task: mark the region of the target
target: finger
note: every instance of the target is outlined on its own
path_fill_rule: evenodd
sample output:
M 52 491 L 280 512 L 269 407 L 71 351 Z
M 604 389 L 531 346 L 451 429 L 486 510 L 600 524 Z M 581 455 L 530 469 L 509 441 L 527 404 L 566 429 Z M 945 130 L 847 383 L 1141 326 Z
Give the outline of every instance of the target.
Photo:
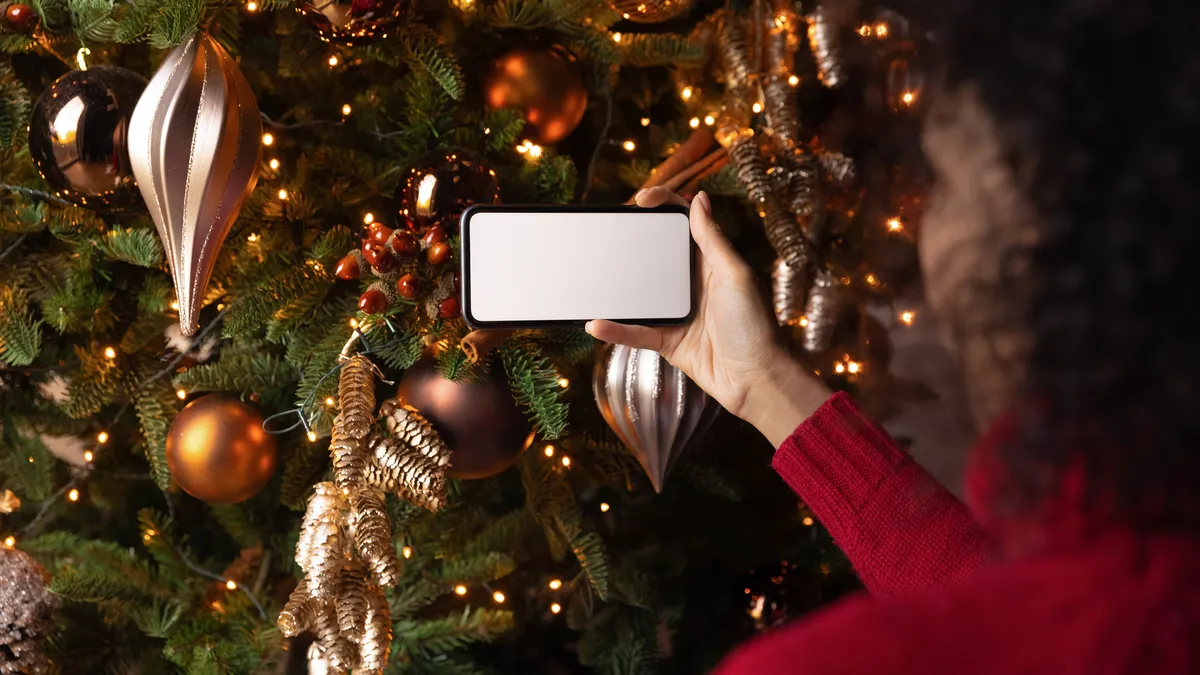
M 653 208 L 667 203 L 671 203 L 686 207 L 688 206 L 688 202 L 678 195 L 674 193 L 666 187 L 658 186 L 639 191 L 635 196 L 635 203 L 639 206 L 645 208 Z
M 665 343 L 665 329 L 636 325 L 622 324 L 605 320 L 592 320 L 585 325 L 586 332 L 601 341 L 626 345 L 634 348 L 660 351 Z
M 705 257 L 716 264 L 728 267 L 738 267 L 744 264 L 740 256 L 712 218 L 711 202 L 706 192 L 700 190 L 692 202 L 690 210 L 690 227 L 692 236 Z

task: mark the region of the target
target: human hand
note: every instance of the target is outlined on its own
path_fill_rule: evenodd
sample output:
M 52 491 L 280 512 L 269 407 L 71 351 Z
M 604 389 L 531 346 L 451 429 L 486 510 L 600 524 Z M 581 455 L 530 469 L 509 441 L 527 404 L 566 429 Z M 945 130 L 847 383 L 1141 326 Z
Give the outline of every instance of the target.
M 672 327 L 649 327 L 598 320 L 587 323 L 586 330 L 600 340 L 657 351 L 733 414 L 752 423 L 777 445 L 830 395 L 828 389 L 795 360 L 780 343 L 777 329 L 758 291 L 751 269 L 733 248 L 713 220 L 709 196 L 700 191 L 690 206 L 691 233 L 700 250 L 696 268 L 699 281 L 696 313 L 689 325 Z M 687 207 L 685 200 L 658 186 L 640 192 L 635 199 L 638 206 L 650 208 L 670 201 Z

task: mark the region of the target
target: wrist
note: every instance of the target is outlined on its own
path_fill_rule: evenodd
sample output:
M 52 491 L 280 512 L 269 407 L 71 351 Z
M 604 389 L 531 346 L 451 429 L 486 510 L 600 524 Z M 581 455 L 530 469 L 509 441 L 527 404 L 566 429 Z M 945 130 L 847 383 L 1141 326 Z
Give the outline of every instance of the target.
M 738 416 L 751 424 L 777 448 L 785 441 L 798 426 L 815 412 L 832 394 L 831 390 L 818 378 L 792 355 L 780 347 L 772 358 L 762 377 L 750 386 Z

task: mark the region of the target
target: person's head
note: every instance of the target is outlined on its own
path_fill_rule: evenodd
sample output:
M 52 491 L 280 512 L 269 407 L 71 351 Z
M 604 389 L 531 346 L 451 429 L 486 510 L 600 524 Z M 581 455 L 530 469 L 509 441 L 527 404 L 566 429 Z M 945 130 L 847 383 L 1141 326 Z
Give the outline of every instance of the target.
M 1067 464 L 1082 461 L 1092 491 L 1115 501 L 1119 512 L 1143 526 L 1163 520 L 1197 526 L 1200 485 L 1200 122 L 1200 44 L 1193 34 L 1197 12 L 1186 3 L 1115 0 L 940 0 L 927 11 L 945 73 L 925 124 L 925 147 L 938 183 L 920 231 L 920 246 L 928 296 L 963 359 L 973 406 L 981 424 L 1012 407 L 1021 412 L 1020 436 L 1004 450 L 1023 497 L 1035 501 L 1054 489 Z

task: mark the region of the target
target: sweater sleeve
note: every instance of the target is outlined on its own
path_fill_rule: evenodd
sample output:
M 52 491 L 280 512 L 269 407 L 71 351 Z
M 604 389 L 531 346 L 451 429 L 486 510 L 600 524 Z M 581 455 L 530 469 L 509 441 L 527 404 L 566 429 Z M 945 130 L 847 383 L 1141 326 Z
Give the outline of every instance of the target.
M 775 454 L 773 467 L 812 510 L 850 560 L 863 582 L 873 594 L 891 594 L 917 591 L 972 574 L 999 555 L 996 543 L 973 519 L 967 507 L 920 467 L 886 432 L 867 419 L 850 396 L 840 392 L 829 399 L 786 440 Z

